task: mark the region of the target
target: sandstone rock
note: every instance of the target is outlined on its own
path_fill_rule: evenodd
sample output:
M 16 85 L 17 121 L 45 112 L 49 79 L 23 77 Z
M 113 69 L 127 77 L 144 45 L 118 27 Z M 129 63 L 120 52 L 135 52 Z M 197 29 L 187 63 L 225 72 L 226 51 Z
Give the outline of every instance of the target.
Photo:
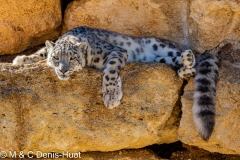
M 44 0 L 40 1 L 36 0 L 28 0 L 22 1 L 14 0 L 8 1 L 4 0 L 0 0 L 0 55 L 5 54 L 12 54 L 20 52 L 28 48 L 44 43 L 46 39 L 51 39 L 51 40 L 55 39 L 59 36 L 60 32 L 59 26 L 61 25 L 62 17 L 61 13 L 60 0 Z
M 169 143 L 177 141 L 177 130 L 179 123 L 179 116 L 180 112 L 178 108 L 179 99 L 179 94 L 182 85 L 182 81 L 171 68 L 163 64 L 151 64 L 129 63 L 121 73 L 123 84 L 124 97 L 120 106 L 112 110 L 107 108 L 103 105 L 101 89 L 102 73 L 91 69 L 85 69 L 75 75 L 68 81 L 60 81 L 52 70 L 43 63 L 21 66 L 14 66 L 7 64 L 0 63 L 0 129 L 0 150 L 15 150 L 34 151 L 39 150 L 43 152 L 60 152 L 65 151 L 74 152 L 79 151 L 83 152 L 90 151 L 112 151 L 127 148 L 139 148 L 156 143 Z
M 170 1 L 160 0 L 120 0 L 107 0 L 103 1 L 95 0 L 90 0 L 88 1 L 74 1 L 70 4 L 68 6 L 65 12 L 64 22 L 63 27 L 65 32 L 75 27 L 82 26 L 86 26 L 99 28 L 111 30 L 130 35 L 137 36 L 151 36 L 164 38 L 175 41 L 188 48 L 189 48 L 188 31 L 188 26 L 189 4 L 188 0 L 174 0 Z
M 216 46 L 225 39 L 240 39 L 240 2 L 238 1 L 226 0 L 222 1 L 216 0 L 194 0 L 190 2 L 189 30 L 189 33 L 191 48 L 198 50 L 200 52 L 214 48 Z
M 182 97 L 182 116 L 180 124 L 178 131 L 178 138 L 184 143 L 202 148 L 211 152 L 217 152 L 225 154 L 240 154 L 240 108 L 240 69 L 235 67 L 228 61 L 224 61 L 221 67 L 219 81 L 217 86 L 216 115 L 216 122 L 215 127 L 213 133 L 208 142 L 203 141 L 200 137 L 193 122 L 192 112 L 193 98 L 193 80 L 189 81 L 187 85 L 184 90 L 184 94 Z

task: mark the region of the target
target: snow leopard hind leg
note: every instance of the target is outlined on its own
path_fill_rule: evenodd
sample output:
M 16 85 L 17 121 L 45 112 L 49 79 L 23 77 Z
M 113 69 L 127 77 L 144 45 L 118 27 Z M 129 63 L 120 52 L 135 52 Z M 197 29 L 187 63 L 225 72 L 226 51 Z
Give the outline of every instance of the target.
M 163 39 L 157 38 L 145 38 L 144 40 L 147 47 L 148 51 L 154 55 L 155 55 L 154 62 L 165 63 L 178 69 L 178 74 L 181 78 L 188 79 L 196 74 L 196 70 L 194 69 L 195 61 L 195 57 L 192 51 L 190 50 L 185 50 L 181 48 L 175 43 L 174 42 Z
M 206 54 L 203 54 L 197 58 L 196 69 L 196 75 L 194 79 L 194 103 L 192 108 L 194 121 L 197 127 L 199 133 L 203 140 L 208 140 L 212 134 L 215 123 L 215 112 L 216 90 L 216 85 L 219 73 L 219 59 L 214 55 L 208 53 L 204 53 Z
M 189 80 L 188 79 L 191 77 L 195 76 L 196 72 L 195 68 L 194 67 L 196 62 L 195 61 L 195 57 L 192 51 L 190 50 L 185 50 L 185 51 L 181 53 L 181 61 L 183 65 L 183 67 L 182 67 L 178 70 L 178 74 L 181 78 Z

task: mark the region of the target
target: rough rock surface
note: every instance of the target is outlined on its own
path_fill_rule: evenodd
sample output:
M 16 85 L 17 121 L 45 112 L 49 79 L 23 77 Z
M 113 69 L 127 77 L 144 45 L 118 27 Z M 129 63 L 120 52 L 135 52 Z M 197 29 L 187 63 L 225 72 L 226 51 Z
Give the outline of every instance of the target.
M 75 1 L 68 5 L 68 7 L 65 12 L 63 27 L 65 32 L 75 27 L 84 25 L 117 31 L 126 34 L 136 36 L 152 36 L 164 38 L 177 42 L 187 48 L 190 48 L 202 53 L 206 50 L 212 49 L 225 39 L 240 39 L 240 4 L 238 1 L 228 0 L 223 1 L 215 0 L 194 0 L 190 1 L 186 0 L 174 0 L 170 1 L 158 0 L 141 0 L 137 1 L 131 0 L 108 0 L 104 1 L 92 0 L 87 1 Z
M 213 133 L 208 142 L 203 141 L 200 137 L 193 122 L 192 109 L 193 101 L 192 97 L 193 93 L 193 81 L 191 80 L 187 85 L 184 90 L 184 94 L 182 97 L 182 116 L 180 124 L 178 131 L 178 138 L 184 143 L 202 148 L 211 152 L 217 152 L 227 154 L 240 154 L 240 117 L 240 82 L 240 68 L 235 67 L 228 61 L 223 61 L 220 72 L 220 75 L 217 87 L 216 121 L 215 127 Z
M 18 53 L 30 47 L 36 46 L 43 43 L 48 39 L 52 40 L 57 38 L 61 32 L 58 28 L 61 24 L 62 18 L 61 11 L 60 0 L 41 0 L 43 1 L 35 0 L 28 0 L 20 1 L 14 0 L 12 1 L 0 0 L 0 55 L 7 54 L 11 54 Z
M 191 48 L 198 50 L 200 52 L 214 48 L 216 46 L 225 39 L 240 39 L 240 1 L 230 0 L 218 1 L 220 0 L 191 0 L 190 3 L 189 29 L 189 35 L 191 46 Z
M 188 48 L 189 47 L 188 32 L 188 23 L 187 23 L 189 12 L 189 5 L 188 0 L 173 0 L 169 1 L 161 0 L 120 0 L 107 0 L 103 1 L 95 0 L 90 0 L 86 1 L 74 1 L 70 4 L 68 6 L 65 12 L 64 22 L 63 26 L 64 32 L 78 26 L 85 26 L 94 27 L 111 30 L 130 35 L 137 36 L 151 36 L 164 38 L 175 41 Z
M 226 0 L 222 1 L 216 0 L 174 0 L 170 1 L 160 0 L 107 0 L 103 1 L 95 0 L 76 0 L 69 4 L 66 10 L 63 25 L 63 33 L 75 27 L 84 25 L 117 31 L 126 34 L 136 36 L 154 36 L 172 40 L 182 45 L 186 48 L 190 48 L 202 52 L 216 46 L 225 39 L 240 39 L 240 5 L 239 1 L 233 0 Z M 5 54 L 11 54 L 18 53 L 28 48 L 41 44 L 48 39 L 52 40 L 58 38 L 61 28 L 60 26 L 62 21 L 61 14 L 60 0 L 47 0 L 39 1 L 35 0 L 17 1 L 10 1 L 0 0 L 1 4 L 0 9 L 0 55 Z
M 0 64 L 0 129 L 0 150 L 15 150 L 51 152 L 67 151 L 71 152 L 82 151 L 111 151 L 126 148 L 138 148 L 157 143 L 169 143 L 177 141 L 177 129 L 180 121 L 178 105 L 179 93 L 182 85 L 182 81 L 171 68 L 163 64 L 151 64 L 129 63 L 121 73 L 123 84 L 124 97 L 120 106 L 114 109 L 107 109 L 103 104 L 102 99 L 101 86 L 102 76 L 101 72 L 90 69 L 85 69 L 74 75 L 67 81 L 60 81 L 50 68 L 43 63 L 21 66 L 13 66 L 10 64 Z

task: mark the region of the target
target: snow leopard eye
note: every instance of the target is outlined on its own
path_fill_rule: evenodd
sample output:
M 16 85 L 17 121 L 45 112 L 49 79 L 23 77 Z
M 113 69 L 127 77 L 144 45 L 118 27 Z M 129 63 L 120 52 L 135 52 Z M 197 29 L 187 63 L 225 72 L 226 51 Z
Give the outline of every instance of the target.
M 57 56 L 53 56 L 53 57 L 55 60 L 59 60 L 59 57 Z
M 72 60 L 76 59 L 76 57 L 70 57 L 70 60 Z

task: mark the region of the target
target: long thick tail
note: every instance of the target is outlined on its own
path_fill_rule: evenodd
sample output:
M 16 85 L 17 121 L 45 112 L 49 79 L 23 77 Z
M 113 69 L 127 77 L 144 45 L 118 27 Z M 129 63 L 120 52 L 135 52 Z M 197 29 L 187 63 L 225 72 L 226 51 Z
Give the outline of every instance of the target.
M 212 132 L 215 124 L 215 113 L 216 85 L 218 77 L 219 71 L 219 61 L 217 57 L 213 55 L 206 53 L 197 58 L 196 73 L 195 80 L 194 78 L 195 84 L 194 101 L 193 110 L 193 114 L 195 123 L 198 129 L 198 131 L 200 135 L 204 140 L 208 140 L 211 135 Z

